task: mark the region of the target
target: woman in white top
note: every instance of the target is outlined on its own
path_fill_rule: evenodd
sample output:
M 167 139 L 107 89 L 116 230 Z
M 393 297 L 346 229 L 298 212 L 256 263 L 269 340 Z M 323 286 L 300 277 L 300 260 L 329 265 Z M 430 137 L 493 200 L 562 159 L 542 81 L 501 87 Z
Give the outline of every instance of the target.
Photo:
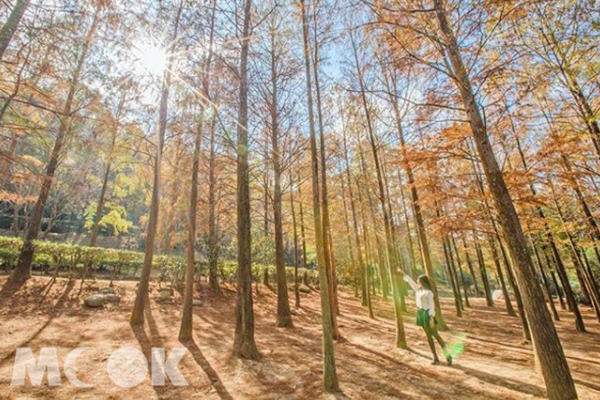
M 437 340 L 444 351 L 446 359 L 450 366 L 452 363 L 452 356 L 446 352 L 446 346 L 444 341 L 439 334 L 436 327 L 437 323 L 435 316 L 435 307 L 434 296 L 429 279 L 425 274 L 418 277 L 418 284 L 408 275 L 404 273 L 404 280 L 411 286 L 415 293 L 417 310 L 416 323 L 423 328 L 426 334 L 429 345 L 433 355 L 433 365 L 439 364 L 439 359 L 437 355 L 433 338 Z

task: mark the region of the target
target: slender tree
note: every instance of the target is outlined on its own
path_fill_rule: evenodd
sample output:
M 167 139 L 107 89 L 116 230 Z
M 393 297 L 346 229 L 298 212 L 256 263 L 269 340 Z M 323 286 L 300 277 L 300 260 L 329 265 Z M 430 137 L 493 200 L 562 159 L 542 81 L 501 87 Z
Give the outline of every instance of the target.
M 279 137 L 280 133 L 279 124 L 278 92 L 279 88 L 279 80 L 276 37 L 277 28 L 273 18 L 271 19 L 270 32 L 270 47 L 269 51 L 270 65 L 271 97 L 269 106 L 270 110 L 271 126 L 271 143 L 274 186 L 273 191 L 273 208 L 275 239 L 275 260 L 277 276 L 277 318 L 276 325 L 279 327 L 293 327 L 293 323 L 289 303 L 287 284 L 287 278 L 285 268 L 283 235 L 282 196 L 281 180 L 282 174 L 281 159 Z
M 166 131 L 167 127 L 168 107 L 172 76 L 171 66 L 173 61 L 172 56 L 173 49 L 171 48 L 176 42 L 178 35 L 181 17 L 183 9 L 183 1 L 180 1 L 175 18 L 173 31 L 171 37 L 172 39 L 167 50 L 167 60 L 163 78 L 160 100 L 158 125 L 156 141 L 156 151 L 154 159 L 154 176 L 149 219 L 146 235 L 145 246 L 144 261 L 135 301 L 130 318 L 130 325 L 143 325 L 144 321 L 144 311 L 145 305 L 148 295 L 149 283 L 153 260 L 155 241 L 158 225 L 160 201 L 161 183 L 161 169 Z
M 194 137 L 194 147 L 192 159 L 192 169 L 188 223 L 188 236 L 186 260 L 185 281 L 185 290 L 183 304 L 183 311 L 179 334 L 179 340 L 184 341 L 191 340 L 193 331 L 193 299 L 195 260 L 195 251 L 197 216 L 198 192 L 199 167 L 201 150 L 204 118 L 204 110 L 211 107 L 207 105 L 210 98 L 210 83 L 211 65 L 213 53 L 214 29 L 215 21 L 216 5 L 217 1 L 213 0 L 208 47 L 208 53 L 204 65 L 202 73 L 202 97 L 200 100 L 200 114 L 197 128 Z M 216 117 L 213 112 L 213 120 L 211 132 L 211 137 L 214 137 L 214 132 Z
M 467 70 L 463 62 L 459 46 L 448 17 L 446 8 L 443 0 L 432 0 L 435 10 L 443 40 L 452 68 L 454 80 L 465 107 L 479 156 L 495 202 L 496 207 L 513 262 L 519 287 L 524 291 L 524 308 L 530 325 L 532 337 L 542 374 L 545 380 L 549 398 L 553 400 L 568 400 L 577 398 L 575 387 L 563 350 L 551 317 L 544 303 L 542 291 L 537 281 L 523 231 L 511 197 L 492 149 L 478 103 L 475 97 Z
M 17 30 L 22 19 L 30 3 L 30 0 L 17 0 L 14 5 L 7 20 L 0 30 L 0 61 L 2 61 L 5 51 L 9 45 L 14 35 Z
M 306 1 L 300 0 L 301 13 L 303 30 L 303 36 L 305 67 L 307 87 L 308 118 L 310 135 L 310 144 L 312 172 L 313 196 L 313 214 L 320 288 L 323 331 L 323 379 L 324 387 L 327 391 L 334 392 L 339 391 L 339 384 L 336 370 L 332 330 L 331 308 L 329 294 L 329 288 L 325 250 L 323 239 L 323 227 L 321 217 L 321 196 L 319 188 L 319 162 L 317 154 L 317 145 L 314 121 L 312 93 L 311 65 L 310 61 L 309 28 L 308 23 Z
M 59 126 L 55 141 L 47 162 L 39 193 L 16 266 L 11 276 L 11 280 L 17 282 L 27 280 L 31 275 L 31 268 L 34 252 L 34 241 L 38 236 L 44 211 L 61 157 L 63 156 L 65 143 L 69 135 L 70 125 L 75 105 L 75 96 L 81 80 L 89 50 L 101 20 L 101 15 L 103 7 L 102 2 L 98 2 L 94 10 L 91 23 L 81 45 L 75 68 L 72 74 L 66 99 L 59 116 Z
M 244 0 L 243 15 L 243 27 L 241 40 L 239 102 L 237 129 L 237 240 L 238 244 L 237 289 L 237 299 L 235 311 L 236 323 L 233 353 L 236 357 L 247 359 L 256 359 L 260 357 L 254 338 L 254 315 L 252 293 L 251 235 L 249 169 L 248 157 L 249 153 L 248 128 L 248 62 L 249 44 L 251 37 L 251 28 L 252 0 Z

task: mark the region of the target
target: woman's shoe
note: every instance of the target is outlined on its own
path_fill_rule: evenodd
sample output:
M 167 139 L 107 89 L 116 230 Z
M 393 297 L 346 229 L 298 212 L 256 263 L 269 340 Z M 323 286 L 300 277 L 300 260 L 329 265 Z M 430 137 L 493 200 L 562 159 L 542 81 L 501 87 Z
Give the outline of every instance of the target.
M 432 365 L 439 365 L 440 362 L 438 358 L 436 358 L 432 361 Z
M 451 366 L 453 362 L 453 360 L 452 356 L 448 355 L 446 358 L 448 365 Z

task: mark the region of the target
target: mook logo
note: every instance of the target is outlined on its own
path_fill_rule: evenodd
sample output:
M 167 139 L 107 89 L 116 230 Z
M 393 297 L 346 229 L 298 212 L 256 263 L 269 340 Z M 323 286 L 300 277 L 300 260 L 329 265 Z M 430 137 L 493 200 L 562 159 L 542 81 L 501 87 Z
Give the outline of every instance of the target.
M 58 386 L 62 385 L 61 377 L 56 348 L 42 348 L 37 363 L 30 348 L 17 348 L 11 384 L 17 386 L 23 386 L 25 382 L 25 377 L 28 373 L 32 386 L 40 386 L 47 371 L 49 386 Z M 109 376 L 114 383 L 125 388 L 137 386 L 145 379 L 148 373 L 148 360 L 140 350 L 132 347 L 122 347 L 112 353 L 108 359 L 106 368 Z M 177 367 L 178 363 L 186 352 L 188 348 L 174 348 L 165 361 L 165 348 L 151 348 L 151 377 L 153 386 L 165 386 L 165 373 L 175 386 L 187 386 L 187 382 Z M 76 386 L 82 388 L 94 387 L 94 384 L 83 382 L 76 377 L 77 368 L 75 364 L 78 356 L 84 351 L 95 350 L 91 347 L 80 347 L 71 351 L 64 360 L 64 372 L 69 381 Z

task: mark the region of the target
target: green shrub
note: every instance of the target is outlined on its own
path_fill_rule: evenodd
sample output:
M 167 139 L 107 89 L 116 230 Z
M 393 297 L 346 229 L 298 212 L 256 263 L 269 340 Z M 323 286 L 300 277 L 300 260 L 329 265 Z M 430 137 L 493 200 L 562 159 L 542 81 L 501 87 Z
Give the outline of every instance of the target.
M 50 269 L 67 269 L 72 273 L 85 273 L 104 272 L 109 273 L 113 276 L 123 274 L 134 276 L 141 270 L 143 265 L 144 253 L 127 250 L 85 246 L 39 240 L 34 242 L 34 255 L 33 268 L 45 270 Z M 156 255 L 153 260 L 153 267 L 158 271 L 161 280 L 183 279 L 185 268 L 185 258 L 174 255 Z M 0 268 L 11 269 L 15 267 L 23 242 L 22 238 L 0 236 Z M 219 274 L 223 280 L 232 283 L 236 281 L 237 263 L 233 261 L 220 260 L 218 266 Z M 275 278 L 275 266 L 256 263 L 252 266 L 253 278 L 259 281 L 265 268 L 269 269 L 269 275 Z M 196 261 L 196 272 L 205 275 L 209 274 L 206 262 Z M 311 283 L 317 283 L 317 270 L 307 270 L 308 278 Z M 294 271 L 293 267 L 286 267 L 286 274 L 289 282 L 293 282 Z M 301 268 L 299 272 L 299 279 L 301 282 L 305 270 Z M 88 271 L 84 271 L 87 265 Z

